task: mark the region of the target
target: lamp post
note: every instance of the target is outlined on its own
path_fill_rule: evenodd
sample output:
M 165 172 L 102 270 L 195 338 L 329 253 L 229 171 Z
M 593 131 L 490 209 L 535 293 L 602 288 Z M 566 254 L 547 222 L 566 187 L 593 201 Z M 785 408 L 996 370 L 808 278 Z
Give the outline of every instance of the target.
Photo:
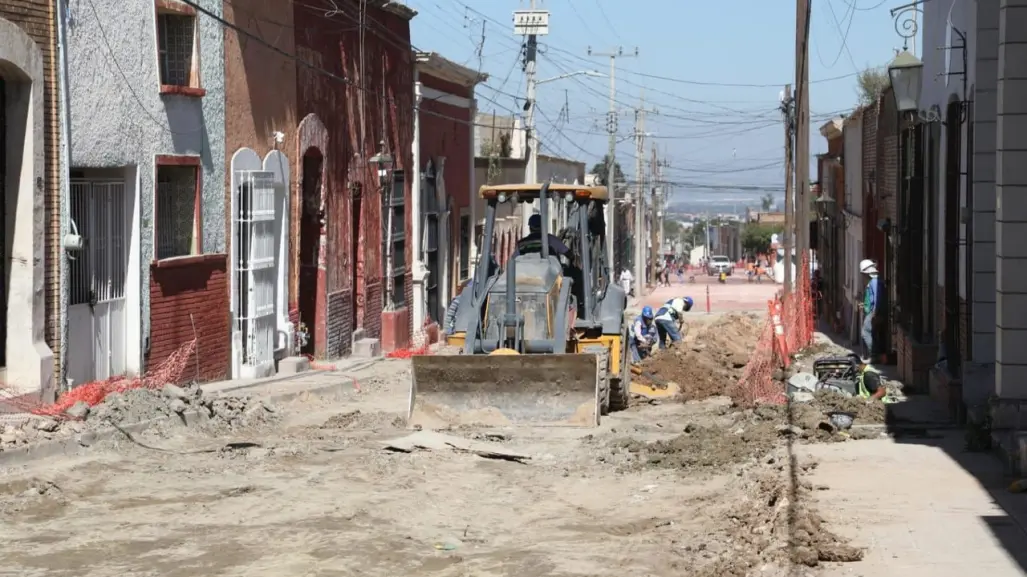
M 384 255 L 383 271 L 387 272 L 385 284 L 385 309 L 390 311 L 394 309 L 394 301 L 393 264 L 392 250 L 393 246 L 392 237 L 393 221 L 391 175 L 393 163 L 393 158 L 385 149 L 385 141 L 380 141 L 379 146 L 379 151 L 368 160 L 377 167 L 377 173 L 382 194 L 382 209 L 387 211 L 386 228 L 383 235 L 384 243 L 383 257 Z M 351 234 L 359 234 L 359 231 L 352 231 Z
M 922 88 L 923 62 L 904 49 L 888 64 L 888 73 L 898 112 L 903 113 L 916 112 L 919 108 L 919 102 Z
M 525 169 L 525 183 L 530 184 L 538 183 L 538 165 L 539 141 L 535 125 L 535 106 L 537 86 L 563 79 L 577 76 L 606 77 L 601 73 L 589 70 L 581 70 L 563 74 L 542 80 L 535 80 L 532 74 L 529 79 L 527 100 L 524 105 L 524 109 L 527 113 L 526 118 L 526 127 L 528 151 L 528 156 Z M 528 222 L 534 210 L 534 203 L 522 203 L 521 208 L 521 223 L 523 234 L 528 234 L 529 230 Z

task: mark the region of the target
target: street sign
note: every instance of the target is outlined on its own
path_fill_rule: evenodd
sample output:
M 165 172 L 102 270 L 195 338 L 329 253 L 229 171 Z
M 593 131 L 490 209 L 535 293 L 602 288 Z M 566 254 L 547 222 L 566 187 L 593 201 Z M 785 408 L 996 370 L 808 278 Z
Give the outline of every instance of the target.
M 514 33 L 518 35 L 548 35 L 549 29 L 549 12 L 542 10 L 525 10 L 521 11 L 515 11 L 513 16 L 514 26 Z

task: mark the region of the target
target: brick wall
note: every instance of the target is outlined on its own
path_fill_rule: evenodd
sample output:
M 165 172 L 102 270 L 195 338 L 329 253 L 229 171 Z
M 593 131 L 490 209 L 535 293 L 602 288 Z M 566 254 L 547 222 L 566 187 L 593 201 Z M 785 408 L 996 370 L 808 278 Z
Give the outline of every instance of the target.
M 180 266 L 166 267 L 151 266 L 150 285 L 150 312 L 151 330 L 149 354 L 146 359 L 146 370 L 154 370 L 173 353 L 195 337 L 198 341 L 199 377 L 201 382 L 226 378 L 230 361 L 230 341 L 227 262 L 226 255 L 208 255 L 200 262 Z M 188 370 L 184 373 L 188 380 L 195 378 L 196 372 Z
M 55 22 L 52 2 L 48 0 L 3 0 L 0 4 L 0 17 L 17 25 L 36 42 L 43 56 L 44 74 L 44 176 L 44 206 L 46 227 L 44 253 L 46 257 L 44 273 L 45 307 L 45 340 L 53 352 L 55 382 L 62 383 L 60 342 L 61 338 L 62 314 L 59 279 L 61 258 L 60 245 L 60 144 L 59 91 Z
M 328 227 L 343 226 L 338 252 L 329 264 L 332 277 L 338 273 L 346 276 L 328 284 L 331 291 L 351 289 L 359 320 L 369 337 L 380 337 L 383 305 L 382 205 L 376 167 L 365 161 L 378 152 L 381 140 L 395 160 L 393 169 L 409 173 L 411 167 L 413 124 L 413 61 L 408 20 L 383 8 L 368 6 L 367 15 L 374 23 L 374 33 L 363 37 L 364 66 L 360 66 L 359 4 L 354 0 L 335 1 L 311 0 L 293 5 L 297 52 L 334 74 L 352 80 L 346 84 L 301 67 L 297 72 L 297 117 L 316 114 L 325 125 L 330 148 L 326 156 L 326 195 L 346 203 L 344 214 Z M 360 229 L 353 231 L 351 212 L 357 203 L 351 185 L 360 183 Z M 407 235 L 406 262 L 411 262 L 411 224 L 408 220 L 405 224 Z M 406 206 L 410 206 L 411 178 L 405 178 L 404 197 Z M 353 234 L 359 235 L 360 255 L 350 254 Z M 351 258 L 357 261 L 357 278 L 349 278 Z M 335 26 L 326 25 L 325 12 L 333 12 Z M 355 327 L 349 327 L 350 333 L 343 335 L 343 341 L 349 339 Z M 375 87 L 371 92 L 360 87 Z

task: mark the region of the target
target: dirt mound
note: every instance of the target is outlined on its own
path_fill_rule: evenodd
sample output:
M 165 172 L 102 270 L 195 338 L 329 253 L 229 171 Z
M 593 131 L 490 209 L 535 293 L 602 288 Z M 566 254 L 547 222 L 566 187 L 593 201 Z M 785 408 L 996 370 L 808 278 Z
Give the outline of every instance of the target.
M 779 434 L 775 431 L 773 423 L 756 421 L 736 424 L 728 428 L 690 425 L 685 427 L 684 433 L 670 440 L 649 442 L 632 439 L 617 440 L 612 444 L 613 448 L 625 450 L 631 457 L 635 467 L 653 467 L 683 469 L 721 470 L 763 456 L 774 447 Z
M 395 414 L 377 412 L 371 413 L 364 413 L 358 410 L 332 415 L 319 428 L 324 429 L 361 430 L 376 430 L 386 428 L 402 428 L 406 423 L 403 418 Z
M 699 400 L 726 394 L 729 387 L 738 381 L 764 326 L 764 320 L 756 314 L 731 313 L 709 324 L 698 326 L 693 334 L 686 335 L 684 342 L 671 349 L 661 351 L 641 363 L 642 375 L 634 377 L 641 383 L 661 385 L 670 382 L 677 384 L 680 389 L 682 400 Z

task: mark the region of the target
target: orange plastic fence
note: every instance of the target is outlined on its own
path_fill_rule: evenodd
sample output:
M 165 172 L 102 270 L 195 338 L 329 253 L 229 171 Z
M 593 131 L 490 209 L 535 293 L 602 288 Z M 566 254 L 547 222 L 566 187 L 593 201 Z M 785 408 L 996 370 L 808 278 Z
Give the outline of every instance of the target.
M 798 278 L 794 289 L 786 300 L 780 293 L 768 305 L 768 316 L 755 348 L 741 378 L 732 391 L 732 396 L 740 403 L 748 405 L 759 403 L 782 403 L 785 398 L 784 388 L 774 377 L 774 371 L 787 365 L 790 356 L 812 344 L 815 327 L 813 315 L 815 305 L 811 291 L 809 264 L 807 258 L 803 258 L 797 269 Z M 779 314 L 780 326 L 783 330 L 783 335 L 775 333 L 774 316 L 775 309 Z
M 6 385 L 0 384 L 0 402 L 18 411 L 62 419 L 69 419 L 65 411 L 82 400 L 91 406 L 99 404 L 111 393 L 143 388 L 158 389 L 169 383 L 176 384 L 192 380 L 194 376 L 196 341 L 192 340 L 175 351 L 155 369 L 140 377 L 113 377 L 109 379 L 82 384 L 60 395 L 54 404 L 44 404 L 35 399 L 19 396 L 17 392 Z
M 434 323 L 429 317 L 424 323 L 420 330 L 413 335 L 411 347 L 405 349 L 401 349 L 385 354 L 386 358 L 391 358 L 406 359 L 415 356 L 432 355 L 432 343 L 429 335 L 433 332 L 432 327 Z M 444 338 L 441 328 L 436 326 L 435 334 L 439 335 L 440 339 Z

